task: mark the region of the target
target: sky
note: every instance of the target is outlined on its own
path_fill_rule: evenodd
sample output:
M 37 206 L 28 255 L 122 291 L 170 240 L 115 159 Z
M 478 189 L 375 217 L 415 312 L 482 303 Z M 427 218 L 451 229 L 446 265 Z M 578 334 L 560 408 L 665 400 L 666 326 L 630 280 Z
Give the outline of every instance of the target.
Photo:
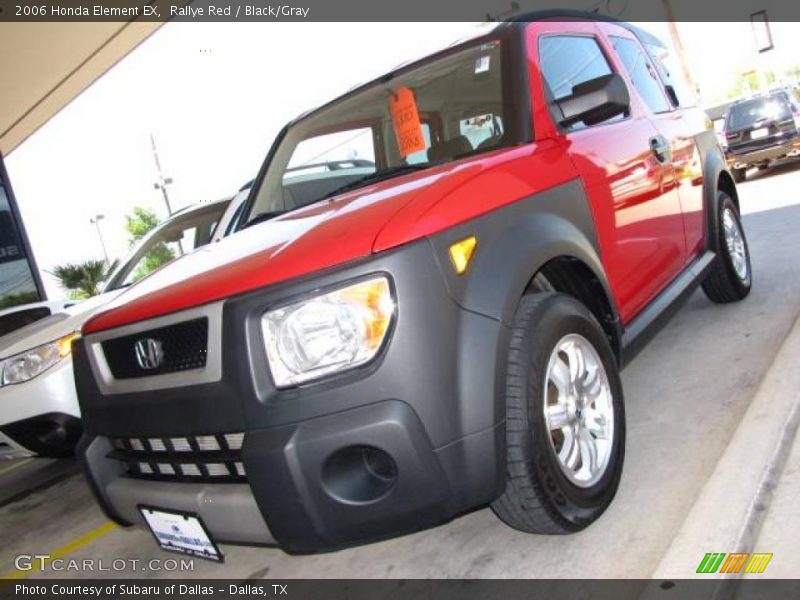
M 65 294 L 47 272 L 59 264 L 103 257 L 97 231 L 89 219 L 103 213 L 100 227 L 110 258 L 124 257 L 128 249 L 123 217 L 135 206 L 151 208 L 164 218 L 166 211 L 161 193 L 152 186 L 157 178 L 149 136 L 155 137 L 164 174 L 175 181 L 168 189 L 172 209 L 231 195 L 256 173 L 277 132 L 288 120 L 411 59 L 421 57 L 465 36 L 479 32 L 482 25 L 466 23 L 167 23 L 8 156 L 5 162 L 49 297 L 58 298 Z M 756 61 L 749 23 L 681 23 L 679 28 L 695 79 L 704 90 L 717 90 L 730 83 L 743 66 Z M 800 56 L 800 24 L 772 24 L 777 47 L 766 60 L 786 67 Z M 640 24 L 665 39 L 670 36 L 664 23 Z

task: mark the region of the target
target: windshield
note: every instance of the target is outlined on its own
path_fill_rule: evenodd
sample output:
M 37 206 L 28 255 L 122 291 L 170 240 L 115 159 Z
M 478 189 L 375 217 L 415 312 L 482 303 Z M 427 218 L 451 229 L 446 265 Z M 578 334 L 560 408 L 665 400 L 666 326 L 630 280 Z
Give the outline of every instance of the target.
M 248 221 L 259 220 L 313 203 L 323 198 L 379 180 L 517 143 L 520 136 L 512 121 L 516 118 L 512 94 L 508 92 L 504 62 L 509 60 L 504 48 L 506 40 L 479 41 L 445 56 L 433 59 L 393 76 L 388 76 L 315 112 L 290 126 L 274 152 L 265 177 L 255 199 Z
M 749 100 L 732 106 L 728 117 L 727 130 L 737 130 L 753 126 L 758 122 L 766 120 L 776 121 L 792 119 L 791 107 L 787 97 L 783 95 L 777 95 L 767 98 L 761 98 Z
M 158 268 L 195 249 L 210 242 L 216 226 L 228 205 L 229 201 L 215 203 L 199 209 L 193 209 L 172 218 L 155 229 L 113 274 L 104 290 L 106 292 L 128 286 L 143 278 Z

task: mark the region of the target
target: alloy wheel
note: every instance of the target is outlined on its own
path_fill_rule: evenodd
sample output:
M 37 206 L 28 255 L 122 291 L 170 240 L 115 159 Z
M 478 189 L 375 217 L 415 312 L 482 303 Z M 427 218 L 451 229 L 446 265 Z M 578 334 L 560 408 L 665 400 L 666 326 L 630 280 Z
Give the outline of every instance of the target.
M 606 371 L 597 352 L 587 339 L 577 333 L 564 336 L 555 346 L 548 362 L 544 391 L 544 413 L 550 444 L 562 472 L 576 486 L 584 488 L 591 487 L 600 480 L 608 467 L 614 438 L 614 412 L 612 395 Z

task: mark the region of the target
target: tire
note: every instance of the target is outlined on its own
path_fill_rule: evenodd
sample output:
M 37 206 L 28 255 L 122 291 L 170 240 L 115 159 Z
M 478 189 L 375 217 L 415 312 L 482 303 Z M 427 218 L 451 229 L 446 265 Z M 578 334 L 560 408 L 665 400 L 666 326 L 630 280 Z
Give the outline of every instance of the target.
M 701 285 L 707 297 L 714 303 L 726 303 L 738 301 L 744 299 L 750 292 L 752 284 L 752 273 L 749 249 L 739 215 L 735 205 L 730 197 L 724 191 L 718 191 L 717 198 L 718 223 L 717 242 L 718 253 L 711 271 Z M 741 246 L 737 247 L 735 240 L 729 240 L 730 230 L 730 225 L 734 225 L 741 239 Z
M 505 523 L 518 530 L 531 533 L 564 534 L 579 531 L 597 519 L 610 504 L 617 490 L 623 467 L 625 436 L 625 418 L 622 387 L 615 358 L 608 340 L 600 325 L 586 307 L 572 297 L 559 293 L 543 292 L 523 296 L 516 313 L 512 328 L 505 387 L 506 415 L 506 489 L 492 505 L 493 510 Z M 588 344 L 583 354 L 585 365 L 594 365 L 597 374 L 587 387 L 595 388 L 596 399 L 577 413 L 577 419 L 587 418 L 594 404 L 594 414 L 598 414 L 601 406 L 612 407 L 612 417 L 605 422 L 606 442 L 595 436 L 594 443 L 598 472 L 588 478 L 591 471 L 580 452 L 580 472 L 573 472 L 558 459 L 557 452 L 568 446 L 566 429 L 550 431 L 545 411 L 556 408 L 552 399 L 562 397 L 554 383 L 548 379 L 553 361 L 563 360 L 566 365 L 575 364 L 566 353 L 554 355 L 554 350 L 566 343 L 576 343 Z M 558 449 L 553 439 L 560 436 L 562 444 Z M 605 379 L 603 384 L 598 367 L 602 366 Z M 585 478 L 579 481 L 581 471 Z
M 741 183 L 746 180 L 747 172 L 747 168 L 734 168 L 730 170 L 733 178 L 736 183 Z

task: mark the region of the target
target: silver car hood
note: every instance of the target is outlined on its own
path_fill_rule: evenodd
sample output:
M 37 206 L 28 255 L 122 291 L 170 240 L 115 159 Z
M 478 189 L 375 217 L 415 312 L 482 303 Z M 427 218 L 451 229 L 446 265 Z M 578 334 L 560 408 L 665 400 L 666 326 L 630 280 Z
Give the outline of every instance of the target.
M 119 295 L 122 290 L 107 292 L 78 303 L 60 312 L 30 324 L 4 336 L 0 337 L 0 359 L 4 359 L 60 338 L 81 329 L 84 323 L 96 312 Z

